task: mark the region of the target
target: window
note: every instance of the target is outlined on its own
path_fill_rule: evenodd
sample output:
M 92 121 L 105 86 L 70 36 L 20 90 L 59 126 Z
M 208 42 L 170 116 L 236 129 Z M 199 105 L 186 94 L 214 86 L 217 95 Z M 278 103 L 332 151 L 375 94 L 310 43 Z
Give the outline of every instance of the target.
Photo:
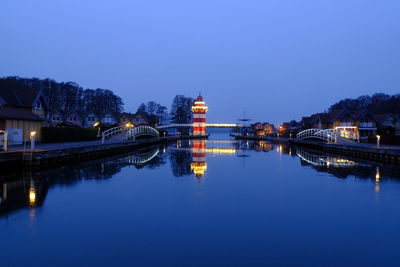
M 36 109 L 42 109 L 42 105 L 40 101 L 37 101 L 37 102 L 34 107 Z
M 386 121 L 386 125 L 394 125 L 394 124 L 393 120 L 389 119 Z

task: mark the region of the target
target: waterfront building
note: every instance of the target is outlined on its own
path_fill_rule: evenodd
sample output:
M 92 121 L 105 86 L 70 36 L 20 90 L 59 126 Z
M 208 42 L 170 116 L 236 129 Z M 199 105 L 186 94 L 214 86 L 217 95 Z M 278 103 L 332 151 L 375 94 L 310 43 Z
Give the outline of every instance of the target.
M 64 121 L 68 126 L 75 127 L 83 127 L 83 120 L 79 114 L 75 111 L 73 110 L 67 113 L 66 114 Z
M 101 123 L 99 121 L 99 117 L 96 113 L 92 112 L 88 112 L 84 117 L 84 120 L 83 127 L 88 128 L 93 127 L 97 122 Z
M 252 128 L 255 135 L 263 136 L 270 135 L 274 133 L 274 125 L 266 122 L 262 123 L 258 122 L 256 123 L 251 125 Z
M 380 128 L 385 131 L 389 134 L 397 136 L 400 136 L 400 118 L 398 115 L 390 113 L 385 113 L 387 114 L 379 114 L 375 115 L 379 123 Z
M 35 135 L 36 140 L 41 141 L 41 130 L 42 126 L 45 126 L 48 109 L 47 101 L 43 92 L 41 89 L 35 89 L 19 84 L 8 83 L 0 92 L 0 130 L 4 130 L 8 132 L 8 140 L 9 144 L 20 144 L 25 141 L 28 141 L 31 135 Z
M 111 126 L 115 124 L 117 121 L 117 116 L 114 114 L 110 112 L 106 112 L 108 113 L 103 114 L 100 119 L 100 121 L 102 124 Z
M 206 133 L 206 112 L 208 111 L 208 107 L 206 106 L 202 96 L 200 95 L 199 95 L 196 100 L 194 104 L 194 106 L 192 106 L 193 118 L 193 135 L 205 135 Z
M 49 115 L 48 122 L 50 126 L 56 126 L 64 119 L 64 115 L 60 112 L 58 110 L 54 110 L 49 113 Z
M 125 127 L 123 126 L 130 126 L 132 125 L 133 127 L 133 119 L 134 115 L 130 113 L 122 113 L 119 119 L 119 124 L 118 122 L 119 126 Z

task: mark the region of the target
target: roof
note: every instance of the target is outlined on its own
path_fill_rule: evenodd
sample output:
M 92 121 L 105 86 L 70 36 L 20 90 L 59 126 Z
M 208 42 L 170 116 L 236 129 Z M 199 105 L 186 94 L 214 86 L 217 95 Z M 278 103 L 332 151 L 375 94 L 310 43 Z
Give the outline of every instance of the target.
M 8 119 L 23 120 L 42 121 L 43 119 L 38 116 L 31 111 L 32 110 L 22 108 L 6 106 L 0 106 L 0 119 Z
M 65 112 L 64 118 L 66 118 L 72 114 L 76 114 L 74 115 L 78 116 L 79 119 L 82 120 L 82 118 L 80 114 L 76 111 L 75 110 L 72 110 L 68 111 L 66 114 Z
M 1 86 L 0 95 L 1 99 L 5 101 L 7 105 L 14 106 L 32 107 L 36 99 L 41 92 L 41 89 L 34 89 L 16 82 L 8 80 L 0 80 L 0 88 Z
M 397 119 L 397 116 L 394 114 L 390 113 L 386 113 L 384 114 L 376 114 L 374 115 L 378 123 L 383 124 L 384 124 L 389 117 L 393 117 L 391 118 Z
M 57 123 L 56 126 L 59 127 L 77 127 L 75 128 L 79 127 L 78 125 L 71 123 L 67 121 L 61 121 Z
M 140 116 L 146 120 L 146 121 L 150 121 L 150 116 L 145 112 L 136 112 L 138 113 L 134 114 L 134 118 L 135 118 L 140 115 Z
M 337 120 L 339 118 L 344 114 L 346 113 L 346 109 L 337 109 L 332 111 L 327 114 L 327 121 L 329 122 L 333 122 Z

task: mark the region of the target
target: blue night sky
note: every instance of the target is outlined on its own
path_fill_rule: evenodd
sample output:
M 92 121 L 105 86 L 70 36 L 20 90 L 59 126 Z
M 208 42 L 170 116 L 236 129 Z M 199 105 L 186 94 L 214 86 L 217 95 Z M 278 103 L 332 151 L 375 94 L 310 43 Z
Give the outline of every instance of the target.
M 141 1 L 127 0 L 1 0 L 0 5 L 0 76 L 16 75 L 24 77 L 52 78 L 58 81 L 75 81 L 85 88 L 110 88 L 124 99 L 126 111 L 135 111 L 139 103 L 154 100 L 169 107 L 175 94 L 183 94 L 194 97 L 201 91 L 209 107 L 208 120 L 212 122 L 235 122 L 243 113 L 245 107 L 251 119 L 277 123 L 324 110 L 339 99 L 380 92 L 393 94 L 400 92 L 400 1 L 336 0 L 328 1 L 238 0 L 145 0 Z

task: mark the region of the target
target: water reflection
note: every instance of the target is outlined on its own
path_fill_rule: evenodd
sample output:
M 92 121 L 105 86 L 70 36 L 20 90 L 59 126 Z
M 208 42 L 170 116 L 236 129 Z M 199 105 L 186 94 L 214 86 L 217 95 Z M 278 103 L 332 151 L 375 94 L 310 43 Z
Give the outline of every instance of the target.
M 2 217 L 19 210 L 27 208 L 31 209 L 29 216 L 33 220 L 36 213 L 34 210 L 42 206 L 46 198 L 49 188 L 56 186 L 74 186 L 83 180 L 104 180 L 109 179 L 118 173 L 125 167 L 133 166 L 138 169 L 145 167 L 153 169 L 158 167 L 166 163 L 166 154 L 162 152 L 164 150 L 157 147 L 153 147 L 148 149 L 140 150 L 134 153 L 116 156 L 69 166 L 61 167 L 61 168 L 35 172 L 27 171 L 0 176 L 0 217 Z
M 179 177 L 187 175 L 193 175 L 199 179 L 203 178 L 206 174 L 207 168 L 206 156 L 225 156 L 236 155 L 236 154 L 246 148 L 241 147 L 240 142 L 225 140 L 208 140 L 200 139 L 198 140 L 187 140 L 177 141 L 176 146 L 170 150 L 170 158 L 172 170 L 175 177 Z
M 358 163 L 354 161 L 342 158 L 336 156 L 322 155 L 309 153 L 304 150 L 300 149 L 297 149 L 297 154 L 300 159 L 314 166 L 326 166 L 328 167 L 332 166 L 337 167 L 346 167 L 358 165 Z
M 49 189 L 55 186 L 74 186 L 84 180 L 107 180 L 119 173 L 123 168 L 133 166 L 137 169 L 147 168 L 154 169 L 169 162 L 174 177 L 192 176 L 199 181 L 213 170 L 207 161 L 207 157 L 224 157 L 228 156 L 251 157 L 253 151 L 260 153 L 277 153 L 282 156 L 298 157 L 301 166 L 313 168 L 316 172 L 325 172 L 338 178 L 357 177 L 355 178 L 370 179 L 374 184 L 374 189 L 376 193 L 380 192 L 380 184 L 389 179 L 398 179 L 400 175 L 400 168 L 394 166 L 325 154 L 321 152 L 289 146 L 261 141 L 255 142 L 247 141 L 243 142 L 231 140 L 182 140 L 169 147 L 152 147 L 128 154 L 116 156 L 50 170 L 35 172 L 34 173 L 27 171 L 0 176 L 0 218 L 16 211 L 27 208 L 31 209 L 30 216 L 34 219 L 35 209 L 42 206 L 46 198 Z M 263 161 L 258 161 L 261 165 Z

